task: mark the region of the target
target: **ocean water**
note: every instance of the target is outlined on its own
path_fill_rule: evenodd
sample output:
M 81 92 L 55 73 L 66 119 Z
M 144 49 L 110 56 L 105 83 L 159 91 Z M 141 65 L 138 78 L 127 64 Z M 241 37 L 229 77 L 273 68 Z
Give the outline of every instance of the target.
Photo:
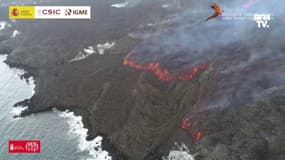
M 80 116 L 76 116 L 71 112 L 62 112 L 55 110 L 43 113 L 35 114 L 22 118 L 13 118 L 14 114 L 19 114 L 23 107 L 14 108 L 13 105 L 17 102 L 31 97 L 34 93 L 34 86 L 32 78 L 28 84 L 25 80 L 21 80 L 19 75 L 23 73 L 24 71 L 17 69 L 8 67 L 3 61 L 8 57 L 4 55 L 0 55 L 0 131 L 0 160 L 37 160 L 41 159 L 48 160 L 98 160 L 111 159 L 106 151 L 101 150 L 101 143 L 102 137 L 98 137 L 92 141 L 86 141 L 85 138 L 87 134 L 87 129 L 83 128 L 82 119 Z M 37 139 L 41 140 L 41 154 L 8 154 L 8 140 L 20 140 L 22 139 Z M 95 146 L 98 150 L 93 150 Z

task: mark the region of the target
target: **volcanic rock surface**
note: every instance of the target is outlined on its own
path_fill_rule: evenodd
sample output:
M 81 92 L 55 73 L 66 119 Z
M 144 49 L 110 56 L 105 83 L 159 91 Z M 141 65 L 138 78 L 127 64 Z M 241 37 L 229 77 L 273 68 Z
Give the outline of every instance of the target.
M 257 30 L 255 22 L 214 20 L 207 23 L 202 21 L 212 12 L 207 8 L 211 2 L 183 1 L 167 9 L 160 7 L 164 3 L 172 1 L 144 1 L 125 8 L 111 8 L 111 4 L 118 2 L 101 0 L 93 1 L 72 1 L 62 0 L 52 4 L 87 5 L 92 5 L 92 20 L 17 20 L 13 25 L 0 35 L 0 47 L 1 53 L 9 53 L 7 63 L 12 66 L 26 69 L 28 73 L 23 77 L 34 76 L 36 85 L 35 94 L 28 103 L 29 108 L 21 115 L 25 116 L 34 113 L 48 111 L 55 107 L 61 110 L 68 109 L 83 116 L 84 125 L 89 129 L 89 140 L 100 134 L 106 138 L 105 147 L 114 154 L 113 159 L 148 160 L 160 159 L 167 154 L 175 142 L 183 143 L 187 145 L 192 153 L 196 153 L 196 160 L 228 159 L 233 160 L 283 160 L 285 156 L 285 76 L 285 67 L 284 28 L 275 26 L 284 26 L 283 22 L 273 21 L 269 30 Z M 165 69 L 173 76 L 186 75 L 197 66 L 206 65 L 207 67 L 193 75 L 190 79 L 184 79 L 175 78 L 165 81 L 157 77 L 157 67 L 150 69 L 143 67 L 137 68 L 131 65 L 123 65 L 127 55 L 131 52 L 129 60 L 142 67 L 155 62 Z M 70 61 L 81 51 L 89 46 L 106 42 L 116 42 L 115 46 L 102 55 L 94 54 L 80 61 Z M 241 0 L 237 2 L 220 3 L 226 6 L 242 5 L 245 1 Z M 16 37 L 9 39 L 13 29 L 17 29 L 22 33 Z M 44 5 L 51 5 L 49 1 L 40 1 Z M 277 9 L 277 16 L 282 11 Z M 186 119 L 186 125 L 181 123 Z

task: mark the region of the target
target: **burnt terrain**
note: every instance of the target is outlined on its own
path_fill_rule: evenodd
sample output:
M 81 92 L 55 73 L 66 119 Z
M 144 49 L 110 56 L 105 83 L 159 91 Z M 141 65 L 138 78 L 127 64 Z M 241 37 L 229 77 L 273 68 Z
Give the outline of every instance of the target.
M 104 146 L 113 155 L 113 159 L 148 160 L 160 159 L 168 154 L 175 142 L 186 144 L 197 160 L 214 160 L 218 159 L 241 160 L 285 160 L 285 50 L 284 45 L 285 41 L 284 22 L 275 20 L 271 25 L 280 27 L 272 27 L 267 30 L 257 30 L 255 22 L 225 21 L 218 18 L 208 23 L 202 22 L 212 11 L 208 9 L 209 1 L 200 2 L 181 0 L 182 2 L 166 9 L 160 6 L 170 1 L 143 1 L 126 8 L 111 8 L 111 4 L 121 2 L 113 0 L 73 1 L 62 0 L 52 4 L 85 5 L 92 5 L 92 20 L 18 20 L 4 32 L 0 32 L 0 53 L 9 54 L 6 62 L 11 66 L 25 69 L 27 72 L 23 77 L 33 76 L 36 84 L 35 93 L 31 99 L 21 103 L 29 106 L 28 110 L 23 112 L 22 116 L 50 110 L 54 108 L 61 110 L 69 109 L 78 115 L 82 115 L 84 124 L 89 130 L 88 139 L 92 139 L 98 135 L 105 136 Z M 94 54 L 80 61 L 70 62 L 80 51 L 92 45 L 101 44 L 107 42 L 116 42 L 115 47 L 105 51 L 104 55 Z M 14 38 L 9 38 L 14 28 L 22 33 Z M 183 78 L 158 79 L 166 75 L 177 76 Z M 205 68 L 196 71 L 195 68 L 205 64 Z M 50 5 L 50 2 L 43 1 L 39 4 Z M 131 53 L 129 60 L 127 64 L 126 56 Z M 191 78 L 182 76 L 192 74 Z M 229 2 L 227 6 L 236 5 Z M 152 64 L 160 64 L 156 68 Z M 224 1 L 218 1 L 225 5 Z M 197 12 L 192 11 L 197 8 Z

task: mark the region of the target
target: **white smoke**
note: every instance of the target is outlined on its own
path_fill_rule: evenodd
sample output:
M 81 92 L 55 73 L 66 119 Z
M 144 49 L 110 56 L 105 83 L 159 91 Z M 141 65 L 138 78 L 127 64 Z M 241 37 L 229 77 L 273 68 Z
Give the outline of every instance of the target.
M 88 47 L 83 49 L 83 51 L 80 51 L 73 59 L 69 60 L 69 62 L 73 62 L 78 61 L 85 59 L 93 54 L 95 54 L 104 55 L 106 50 L 111 49 L 115 44 L 115 42 L 110 42 L 112 43 L 107 42 L 103 44 L 97 44 L 96 49 L 92 46 L 88 46 Z
M 147 39 L 134 49 L 131 59 L 143 63 L 156 61 L 167 67 L 170 71 L 174 72 L 178 70 L 183 71 L 200 64 L 208 64 L 212 65 L 217 79 L 212 79 L 216 82 L 207 87 L 212 89 L 212 94 L 201 96 L 200 105 L 206 108 L 236 106 L 244 105 L 256 101 L 259 94 L 266 90 L 275 86 L 279 88 L 285 84 L 285 79 L 281 77 L 285 74 L 284 64 L 285 58 L 285 50 L 284 46 L 285 40 L 285 31 L 283 18 L 285 17 L 285 3 L 280 0 L 274 0 L 270 1 L 262 0 L 256 1 L 240 0 L 236 1 L 216 1 L 226 11 L 235 11 L 243 13 L 269 13 L 274 16 L 270 22 L 270 28 L 258 28 L 253 16 L 244 20 L 225 20 L 221 17 L 205 22 L 206 18 L 214 12 L 209 6 L 213 2 L 207 1 L 196 1 L 191 9 L 178 14 L 172 21 L 174 25 L 165 30 L 156 33 Z M 201 80 L 201 85 L 210 85 L 204 84 Z M 283 95 L 281 91 L 277 93 Z

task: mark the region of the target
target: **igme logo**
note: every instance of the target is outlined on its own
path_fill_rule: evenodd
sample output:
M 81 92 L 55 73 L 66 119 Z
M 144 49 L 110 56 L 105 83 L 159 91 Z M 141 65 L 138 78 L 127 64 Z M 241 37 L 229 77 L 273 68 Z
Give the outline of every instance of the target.
M 88 10 L 86 9 L 73 9 L 67 8 L 69 9 L 65 9 L 65 14 L 66 16 L 77 15 L 88 15 Z
M 65 14 L 66 16 L 70 16 L 72 12 L 72 10 L 70 9 L 65 9 Z
M 271 20 L 271 15 L 269 14 L 254 14 L 254 20 L 257 22 L 258 28 L 268 28 L 270 27 L 268 22 Z

